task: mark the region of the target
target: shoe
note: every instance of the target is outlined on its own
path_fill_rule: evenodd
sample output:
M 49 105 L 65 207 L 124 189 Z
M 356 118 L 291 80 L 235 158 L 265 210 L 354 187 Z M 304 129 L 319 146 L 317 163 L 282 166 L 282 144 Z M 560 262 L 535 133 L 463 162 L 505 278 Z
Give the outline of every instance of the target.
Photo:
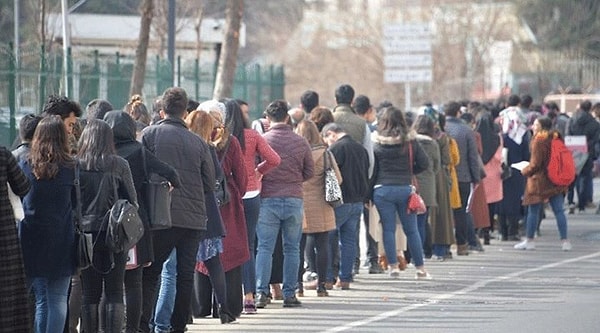
M 353 276 L 359 274 L 360 264 L 360 260 L 355 260 L 353 267 L 352 274 Z
M 567 240 L 562 243 L 562 251 L 569 251 L 573 248 L 572 247 L 571 243 Z
M 296 297 L 304 297 L 304 293 L 303 290 L 300 290 L 296 291 Z
M 416 272 L 415 279 L 420 280 L 431 280 L 432 278 L 432 276 L 427 272 L 423 270 L 417 270 Z
M 535 248 L 535 243 L 532 241 L 525 240 L 515 245 L 514 246 L 515 249 L 524 250 L 534 250 Z
M 222 310 L 224 309 L 219 309 L 219 316 L 221 324 L 224 324 L 237 323 L 236 320 L 235 316 L 228 311 Z
M 405 258 L 401 256 L 399 256 L 397 257 L 398 263 L 398 267 L 400 271 L 401 271 L 405 270 L 408 264 Z
M 341 290 L 349 290 L 350 288 L 350 282 L 346 281 L 339 281 L 338 285 Z
M 271 285 L 272 289 L 272 295 L 274 300 L 283 300 L 283 297 L 281 287 L 279 284 L 273 284 Z
M 480 244 L 479 244 L 476 246 L 469 245 L 468 249 L 470 250 L 468 251 L 479 252 L 483 252 L 485 251 L 482 245 Z
M 377 262 L 371 262 L 369 265 L 369 274 L 380 274 L 384 273 L 384 271 L 379 265 Z
M 380 255 L 378 259 L 378 262 L 383 271 L 387 270 L 388 266 L 388 264 L 387 257 L 384 255 Z
M 324 285 L 326 290 L 332 290 L 333 288 L 333 283 L 331 282 L 326 282 Z
M 329 295 L 326 289 L 324 284 L 320 284 L 317 288 L 317 296 L 320 297 L 324 297 L 329 296 Z
M 432 261 L 436 261 L 441 262 L 445 261 L 445 260 L 444 256 L 441 256 L 433 255 L 431 259 Z
M 399 278 L 400 274 L 400 269 L 397 267 L 395 267 L 389 266 L 389 276 L 392 278 Z
M 452 252 L 448 251 L 443 257 L 445 260 L 452 259 L 453 259 L 453 257 Z
M 254 300 L 246 300 L 245 302 L 244 300 L 243 310 L 243 314 L 251 315 L 252 314 L 256 314 L 257 312 L 257 308 L 256 308 Z
M 289 296 L 291 297 L 286 297 L 283 302 L 283 307 L 299 307 L 303 304 L 294 296 Z
M 595 204 L 592 202 L 588 202 L 585 206 L 585 208 L 589 208 L 593 209 L 597 208 L 596 204 Z
M 268 303 L 268 300 L 267 295 L 261 292 L 258 292 L 255 299 L 255 304 L 256 308 L 265 308 Z
M 460 256 L 465 256 L 469 254 L 468 245 L 466 244 L 462 244 L 464 245 L 457 245 L 457 255 Z
M 570 203 L 572 204 L 569 204 L 568 209 L 569 207 L 568 214 L 573 214 L 575 213 L 576 205 L 574 203 Z

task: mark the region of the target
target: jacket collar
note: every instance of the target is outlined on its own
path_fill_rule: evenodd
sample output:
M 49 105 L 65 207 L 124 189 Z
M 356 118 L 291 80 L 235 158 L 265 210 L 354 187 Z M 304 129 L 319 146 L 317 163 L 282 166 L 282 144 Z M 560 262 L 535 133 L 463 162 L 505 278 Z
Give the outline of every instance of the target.
M 161 125 L 165 124 L 182 127 L 186 129 L 187 129 L 187 125 L 185 124 L 184 120 L 180 118 L 169 117 L 164 119 L 163 119 L 156 123 L 157 125 Z

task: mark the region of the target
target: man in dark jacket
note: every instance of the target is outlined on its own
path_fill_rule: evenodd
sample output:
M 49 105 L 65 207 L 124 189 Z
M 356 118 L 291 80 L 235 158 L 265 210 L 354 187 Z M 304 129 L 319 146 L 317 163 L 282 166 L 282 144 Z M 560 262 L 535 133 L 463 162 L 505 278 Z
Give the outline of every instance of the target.
M 334 239 L 337 233 L 341 246 L 340 250 L 341 254 L 339 278 L 342 290 L 348 289 L 352 276 L 353 265 L 356 255 L 356 242 L 357 238 L 356 231 L 359 224 L 364 202 L 369 190 L 368 174 L 369 166 L 369 158 L 366 149 L 359 143 L 354 140 L 336 123 L 328 123 L 322 130 L 324 141 L 328 144 L 341 172 L 343 181 L 341 185 L 343 200 L 344 204 L 335 208 L 336 229 L 330 233 L 330 241 Z M 334 274 L 328 272 L 328 279 L 333 279 Z M 330 270 L 332 265 L 329 265 Z
M 578 196 L 578 208 L 580 212 L 584 211 L 588 204 L 592 204 L 593 198 L 593 191 L 592 174 L 593 162 L 596 158 L 595 147 L 600 134 L 600 124 L 595 120 L 590 111 L 592 104 L 588 99 L 580 103 L 578 110 L 568 122 L 565 133 L 567 136 L 571 135 L 575 136 L 584 135 L 586 138 L 588 150 L 588 157 L 583 167 L 575 180 L 575 185 Z
M 163 264 L 174 248 L 176 249 L 177 269 L 176 297 L 171 320 L 172 332 L 184 332 L 189 315 L 195 263 L 198 247 L 207 227 L 207 218 L 203 193 L 213 191 L 216 183 L 214 166 L 208 144 L 189 130 L 183 120 L 188 102 L 187 94 L 182 88 L 174 87 L 166 90 L 162 96 L 164 118 L 153 126 L 145 128 L 142 134 L 142 144 L 162 161 L 172 166 L 179 174 L 182 186 L 172 192 L 172 203 L 171 208 L 172 228 L 154 231 L 154 246 L 155 260 L 152 265 L 144 269 L 143 284 L 143 312 L 140 328 L 148 327 L 156 299 L 157 283 Z

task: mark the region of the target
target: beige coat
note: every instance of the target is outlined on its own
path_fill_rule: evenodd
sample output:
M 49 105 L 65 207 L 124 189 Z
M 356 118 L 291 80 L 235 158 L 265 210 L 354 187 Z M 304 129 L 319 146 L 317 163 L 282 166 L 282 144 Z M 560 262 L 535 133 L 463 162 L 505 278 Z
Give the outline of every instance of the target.
M 315 165 L 313 177 L 303 183 L 304 212 L 303 229 L 303 233 L 319 233 L 333 230 L 336 228 L 334 210 L 325 200 L 324 179 L 324 160 L 325 146 L 320 146 L 312 147 L 312 155 Z M 341 185 L 342 177 L 334 157 L 330 152 L 326 152 L 331 156 L 332 165 L 335 171 L 338 180 Z

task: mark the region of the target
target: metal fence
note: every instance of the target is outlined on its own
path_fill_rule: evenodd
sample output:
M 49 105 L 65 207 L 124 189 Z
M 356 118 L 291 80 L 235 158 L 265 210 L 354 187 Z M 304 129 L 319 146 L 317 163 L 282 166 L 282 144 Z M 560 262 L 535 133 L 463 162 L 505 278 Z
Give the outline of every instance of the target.
M 29 113 L 39 113 L 47 96 L 51 94 L 64 93 L 63 57 L 61 52 L 47 52 L 44 47 L 21 50 L 16 62 L 12 45 L 0 46 L 0 145 L 11 145 L 15 139 L 18 122 L 22 115 Z M 93 99 L 102 98 L 111 102 L 115 108 L 122 108 L 129 100 L 129 90 L 133 68 L 133 60 L 118 53 L 107 56 L 94 51 L 89 54 L 79 54 L 72 56 L 69 50 L 68 57 L 68 96 L 84 106 Z M 150 106 L 153 100 L 167 88 L 176 85 L 186 89 L 190 98 L 200 101 L 212 98 L 216 70 L 216 66 L 210 64 L 201 65 L 197 59 L 189 59 L 177 58 L 173 74 L 168 61 L 157 56 L 148 60 L 143 91 L 146 104 Z M 285 84 L 283 67 L 271 65 L 267 66 L 242 64 L 237 67 L 232 96 L 249 102 L 251 118 L 258 118 L 268 103 L 274 99 L 283 98 Z

